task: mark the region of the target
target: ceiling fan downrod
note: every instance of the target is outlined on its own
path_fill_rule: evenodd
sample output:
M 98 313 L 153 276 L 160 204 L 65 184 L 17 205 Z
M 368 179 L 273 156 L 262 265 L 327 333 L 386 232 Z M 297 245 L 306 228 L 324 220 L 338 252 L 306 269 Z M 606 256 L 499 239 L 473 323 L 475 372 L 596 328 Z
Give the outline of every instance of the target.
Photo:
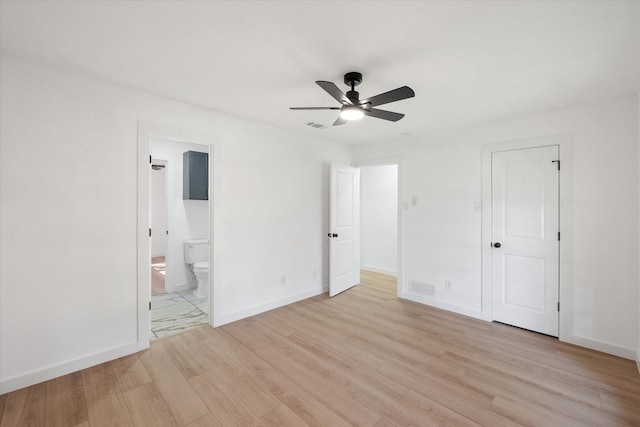
M 346 94 L 347 97 L 354 105 L 359 106 L 359 92 L 355 91 L 355 87 L 359 85 L 362 81 L 362 74 L 358 72 L 349 72 L 344 75 L 344 83 L 352 88 Z

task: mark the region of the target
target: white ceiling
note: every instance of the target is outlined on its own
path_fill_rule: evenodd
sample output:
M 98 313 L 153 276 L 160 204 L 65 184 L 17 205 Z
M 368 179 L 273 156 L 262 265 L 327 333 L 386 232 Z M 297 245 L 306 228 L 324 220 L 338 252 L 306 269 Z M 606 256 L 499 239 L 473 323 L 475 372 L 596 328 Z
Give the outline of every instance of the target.
M 393 140 L 405 133 L 420 135 L 427 131 L 567 105 L 582 101 L 638 92 L 640 85 L 640 1 L 592 1 L 552 2 L 436 1 L 313 1 L 249 1 L 177 1 L 68 1 L 0 2 L 0 48 L 4 54 L 37 61 L 211 109 L 296 131 L 353 144 Z M 365 98 L 406 84 L 414 89 L 417 97 L 379 107 L 407 114 L 405 118 L 396 123 L 370 118 L 331 128 L 337 111 L 289 111 L 289 106 L 334 106 L 338 103 L 316 85 L 315 80 L 331 80 L 344 90 L 343 73 L 357 70 L 364 74 L 363 84 L 357 88 Z M 318 130 L 305 125 L 311 121 L 329 126 Z

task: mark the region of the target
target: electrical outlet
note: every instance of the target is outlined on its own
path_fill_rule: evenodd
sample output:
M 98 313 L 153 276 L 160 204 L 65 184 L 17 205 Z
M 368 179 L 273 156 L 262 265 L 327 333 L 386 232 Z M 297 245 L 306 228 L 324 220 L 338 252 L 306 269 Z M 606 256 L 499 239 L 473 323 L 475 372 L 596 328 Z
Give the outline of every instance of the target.
M 452 282 L 449 280 L 445 280 L 445 289 L 447 290 L 451 290 L 452 288 Z

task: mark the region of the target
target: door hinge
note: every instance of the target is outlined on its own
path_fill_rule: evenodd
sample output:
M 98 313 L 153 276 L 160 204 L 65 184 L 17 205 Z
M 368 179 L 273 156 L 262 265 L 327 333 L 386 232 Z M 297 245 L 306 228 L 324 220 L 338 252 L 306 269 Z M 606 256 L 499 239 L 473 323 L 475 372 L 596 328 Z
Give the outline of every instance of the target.
M 560 232 L 558 232 L 557 235 L 558 241 L 560 241 Z
M 557 310 L 559 313 L 560 309 L 560 304 L 558 301 L 557 306 Z
M 560 160 L 553 160 L 552 163 L 557 163 L 557 170 L 560 171 Z
M 149 310 L 151 310 L 151 302 L 149 302 Z
M 153 156 L 149 155 L 149 162 L 151 165 L 152 161 L 152 157 Z
M 149 237 L 151 237 L 152 233 L 152 231 L 150 227 L 149 229 Z

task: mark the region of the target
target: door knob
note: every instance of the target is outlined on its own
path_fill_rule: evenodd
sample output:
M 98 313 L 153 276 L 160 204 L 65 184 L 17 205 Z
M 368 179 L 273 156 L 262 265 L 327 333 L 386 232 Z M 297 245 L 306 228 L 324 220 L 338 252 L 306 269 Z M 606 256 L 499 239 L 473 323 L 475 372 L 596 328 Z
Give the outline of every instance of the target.
M 328 233 L 328 237 L 330 238 L 334 237 L 334 238 L 338 237 L 338 234 L 334 233 Z
M 501 243 L 497 242 L 493 244 L 494 249 L 495 248 L 499 248 L 501 247 Z
M 338 234 L 337 233 L 333 233 L 332 237 L 337 238 L 338 236 Z

